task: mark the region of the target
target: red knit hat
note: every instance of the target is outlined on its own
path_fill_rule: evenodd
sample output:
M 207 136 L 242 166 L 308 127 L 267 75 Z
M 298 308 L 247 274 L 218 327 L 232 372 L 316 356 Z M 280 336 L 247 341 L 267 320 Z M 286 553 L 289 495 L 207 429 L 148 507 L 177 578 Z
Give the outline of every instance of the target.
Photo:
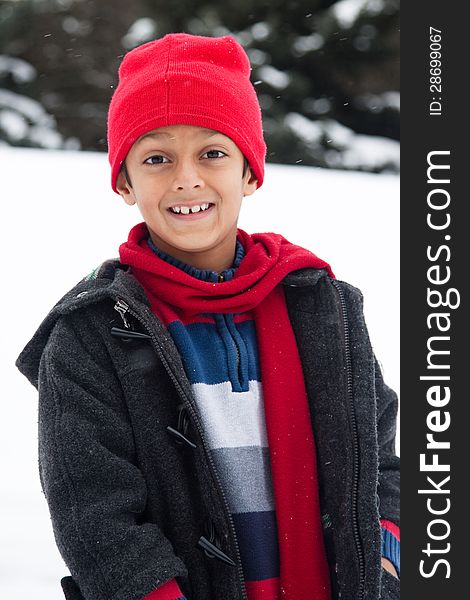
M 111 100 L 108 116 L 108 155 L 112 170 L 111 179 L 112 188 L 116 193 L 116 179 L 127 154 L 135 141 L 143 134 L 159 127 L 181 124 L 200 126 L 216 130 L 230 137 L 247 159 L 258 180 L 257 188 L 263 183 L 266 146 L 263 136 L 261 113 L 255 90 L 250 80 L 250 62 L 243 48 L 232 36 L 214 37 L 199 36 L 183 33 L 170 33 L 162 38 L 139 46 L 126 54 L 119 68 L 119 83 Z

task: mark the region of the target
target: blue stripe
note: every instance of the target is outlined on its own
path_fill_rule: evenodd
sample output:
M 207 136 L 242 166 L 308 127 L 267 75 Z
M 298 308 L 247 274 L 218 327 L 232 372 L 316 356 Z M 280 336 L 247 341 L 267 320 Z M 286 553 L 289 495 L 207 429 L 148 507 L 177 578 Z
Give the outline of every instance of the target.
M 389 531 L 384 528 L 381 529 L 382 537 L 382 542 L 381 551 L 383 556 L 392 562 L 395 567 L 397 571 L 398 575 L 400 575 L 400 541 Z
M 248 380 L 261 381 L 255 324 L 252 320 L 235 323 L 229 319 L 224 319 L 225 324 L 199 323 L 193 323 L 185 326 L 179 321 L 175 321 L 169 324 L 168 329 L 181 355 L 185 369 L 191 384 L 197 383 L 214 384 L 230 381 L 234 391 L 248 391 Z M 240 354 L 240 378 L 236 372 L 236 364 L 235 341 Z M 218 318 L 223 315 L 213 315 Z
M 256 581 L 278 577 L 280 573 L 276 522 L 274 510 L 265 512 L 232 514 L 241 554 L 244 577 L 246 581 Z
M 229 380 L 232 384 L 233 391 L 238 392 L 246 391 L 249 389 L 248 380 L 248 371 L 247 373 L 248 362 L 247 349 L 243 339 L 238 333 L 235 325 L 233 321 L 233 314 L 214 314 L 219 333 L 225 345 L 227 356 Z

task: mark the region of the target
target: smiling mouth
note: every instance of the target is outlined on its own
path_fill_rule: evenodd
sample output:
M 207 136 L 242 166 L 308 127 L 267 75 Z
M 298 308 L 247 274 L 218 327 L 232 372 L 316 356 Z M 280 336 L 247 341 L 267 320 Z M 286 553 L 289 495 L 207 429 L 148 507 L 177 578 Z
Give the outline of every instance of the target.
M 182 206 L 171 207 L 167 209 L 172 216 L 181 220 L 192 220 L 204 217 L 208 213 L 212 212 L 215 203 L 204 203 L 200 205 L 196 205 L 192 207 Z

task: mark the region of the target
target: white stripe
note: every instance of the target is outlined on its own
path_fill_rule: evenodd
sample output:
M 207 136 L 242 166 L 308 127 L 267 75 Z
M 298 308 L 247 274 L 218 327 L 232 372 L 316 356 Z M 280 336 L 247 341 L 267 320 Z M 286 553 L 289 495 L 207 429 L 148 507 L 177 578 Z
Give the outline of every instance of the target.
M 249 383 L 249 390 L 245 392 L 233 392 L 231 383 L 227 382 L 211 385 L 200 383 L 193 384 L 192 387 L 203 422 L 203 426 L 211 449 L 233 447 L 253 446 L 268 447 L 266 432 L 262 386 L 260 382 L 251 379 Z

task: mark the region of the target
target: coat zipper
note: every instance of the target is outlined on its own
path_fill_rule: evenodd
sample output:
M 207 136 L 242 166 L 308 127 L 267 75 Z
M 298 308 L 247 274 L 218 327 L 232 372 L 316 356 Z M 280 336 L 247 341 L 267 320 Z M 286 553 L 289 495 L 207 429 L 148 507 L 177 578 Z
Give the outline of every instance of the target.
M 239 588 L 241 592 L 243 600 L 248 600 L 248 598 L 244 584 L 244 579 L 239 548 L 234 525 L 227 499 L 224 491 L 214 462 L 206 443 L 201 425 L 191 400 L 184 391 L 177 377 L 173 372 L 169 363 L 152 329 L 148 328 L 139 315 L 129 307 L 129 306 L 122 298 L 118 298 L 114 308 L 120 314 L 126 328 L 130 328 L 130 325 L 125 317 L 126 313 L 132 315 L 142 326 L 149 334 L 159 357 L 173 382 L 178 392 L 186 404 L 200 435 L 205 453 L 212 470 L 217 486 L 219 492 L 221 496 L 235 544 Z
M 345 352 L 347 379 L 347 393 L 350 421 L 353 433 L 353 471 L 352 494 L 352 516 L 353 532 L 359 564 L 360 575 L 358 600 L 362 599 L 364 595 L 365 569 L 364 558 L 364 552 L 359 532 L 358 509 L 359 468 L 359 449 L 357 425 L 354 408 L 351 358 L 350 339 L 349 324 L 343 290 L 335 280 L 331 281 L 338 294 L 340 301 L 341 312 L 345 347 Z

